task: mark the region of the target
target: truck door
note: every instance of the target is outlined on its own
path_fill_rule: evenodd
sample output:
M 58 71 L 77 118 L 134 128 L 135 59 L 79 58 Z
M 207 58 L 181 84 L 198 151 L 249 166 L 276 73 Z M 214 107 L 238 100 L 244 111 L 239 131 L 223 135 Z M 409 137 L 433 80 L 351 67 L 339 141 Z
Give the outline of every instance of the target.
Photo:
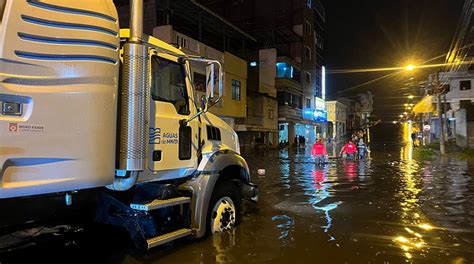
M 176 57 L 160 54 L 160 56 L 152 55 L 151 60 L 151 101 L 149 135 L 149 170 L 156 174 L 154 177 L 163 178 L 173 178 L 186 176 L 196 167 L 197 145 L 196 147 L 198 128 L 197 118 L 185 125 L 180 125 L 180 120 L 185 120 L 195 113 L 196 109 L 191 103 L 190 96 L 192 92 L 189 79 L 187 78 L 185 65 L 178 62 Z

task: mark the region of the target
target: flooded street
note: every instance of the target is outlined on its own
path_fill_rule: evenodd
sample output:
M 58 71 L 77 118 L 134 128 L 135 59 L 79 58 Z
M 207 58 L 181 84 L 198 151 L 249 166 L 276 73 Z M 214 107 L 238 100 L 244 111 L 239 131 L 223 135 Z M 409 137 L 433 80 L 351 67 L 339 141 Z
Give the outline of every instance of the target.
M 254 181 L 259 185 L 260 193 L 258 208 L 250 206 L 237 229 L 230 233 L 212 236 L 195 241 L 182 241 L 145 252 L 137 252 L 129 248 L 119 235 L 104 234 L 86 235 L 72 245 L 60 249 L 73 259 L 97 256 L 98 261 L 121 263 L 342 263 L 472 263 L 474 258 L 474 166 L 466 162 L 446 159 L 422 163 L 412 160 L 412 148 L 392 145 L 372 146 L 371 160 L 354 162 L 334 159 L 324 167 L 316 167 L 309 156 L 309 149 L 296 151 L 276 151 L 260 152 L 245 156 L 249 163 Z M 46 260 L 54 256 L 55 247 L 45 246 L 40 250 Z M 257 176 L 257 169 L 266 169 L 265 175 Z M 99 245 L 110 244 L 107 250 L 101 250 Z
M 237 230 L 231 235 L 214 236 L 188 246 L 164 257 L 162 261 L 189 263 L 235 262 L 240 263 L 367 263 L 472 263 L 474 259 L 474 183 L 472 178 L 474 167 L 463 161 L 445 160 L 423 164 L 411 159 L 412 148 L 387 146 L 373 147 L 371 160 L 358 162 L 334 160 L 324 168 L 316 167 L 309 156 L 309 150 L 296 152 L 280 151 L 260 153 L 247 157 L 253 172 L 253 178 L 260 187 L 260 200 L 258 210 L 246 216 Z M 266 176 L 259 176 L 255 173 L 258 168 L 266 168 Z

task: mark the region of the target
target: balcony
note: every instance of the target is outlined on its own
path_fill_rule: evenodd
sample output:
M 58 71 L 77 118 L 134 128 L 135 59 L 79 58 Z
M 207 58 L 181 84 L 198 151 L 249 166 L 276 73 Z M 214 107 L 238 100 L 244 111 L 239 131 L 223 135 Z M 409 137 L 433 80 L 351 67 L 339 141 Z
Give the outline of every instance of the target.
M 278 113 L 278 117 L 279 121 L 301 121 L 302 119 L 302 110 L 300 109 L 294 108 L 287 106 L 279 106 Z

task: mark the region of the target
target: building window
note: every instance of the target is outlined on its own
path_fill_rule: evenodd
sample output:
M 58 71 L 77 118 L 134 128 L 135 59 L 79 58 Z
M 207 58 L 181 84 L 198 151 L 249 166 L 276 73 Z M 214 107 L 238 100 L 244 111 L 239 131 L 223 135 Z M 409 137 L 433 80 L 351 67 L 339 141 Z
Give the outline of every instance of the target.
M 237 80 L 232 80 L 232 99 L 240 101 L 241 97 L 241 82 Z
M 274 113 L 273 108 L 268 108 L 268 118 L 270 119 L 274 119 Z
M 311 99 L 310 98 L 306 98 L 306 108 L 311 108 Z
M 467 90 L 471 90 L 471 81 L 469 80 L 463 80 L 465 81 L 460 81 L 460 90 L 462 91 Z
M 311 48 L 307 46 L 305 46 L 305 55 L 308 60 L 311 60 L 311 55 L 312 51 L 311 53 Z
M 307 72 L 306 71 L 305 77 L 306 83 L 311 84 L 311 73 Z
M 277 62 L 276 65 L 276 74 L 277 78 L 288 78 L 292 79 L 294 76 L 294 67 L 291 65 L 287 63 L 283 62 Z
M 194 71 L 193 77 L 193 81 L 195 90 L 201 92 L 206 92 L 206 76 L 202 74 L 195 72 Z
M 177 36 L 177 43 L 180 47 L 187 48 L 187 39 L 183 38 L 179 36 Z

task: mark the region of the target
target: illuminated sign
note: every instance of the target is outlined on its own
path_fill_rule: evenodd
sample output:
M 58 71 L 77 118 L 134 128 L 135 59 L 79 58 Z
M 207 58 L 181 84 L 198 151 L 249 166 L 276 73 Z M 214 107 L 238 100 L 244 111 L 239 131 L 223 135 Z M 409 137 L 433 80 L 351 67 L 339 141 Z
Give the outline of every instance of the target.
M 318 97 L 315 97 L 316 107 L 316 109 L 322 110 L 326 110 L 325 100 L 322 99 Z
M 328 112 L 324 110 L 316 109 L 314 112 L 314 120 L 317 122 L 322 122 L 326 123 L 328 119 Z
M 325 100 L 326 98 L 326 70 L 325 66 L 322 66 L 322 99 Z

